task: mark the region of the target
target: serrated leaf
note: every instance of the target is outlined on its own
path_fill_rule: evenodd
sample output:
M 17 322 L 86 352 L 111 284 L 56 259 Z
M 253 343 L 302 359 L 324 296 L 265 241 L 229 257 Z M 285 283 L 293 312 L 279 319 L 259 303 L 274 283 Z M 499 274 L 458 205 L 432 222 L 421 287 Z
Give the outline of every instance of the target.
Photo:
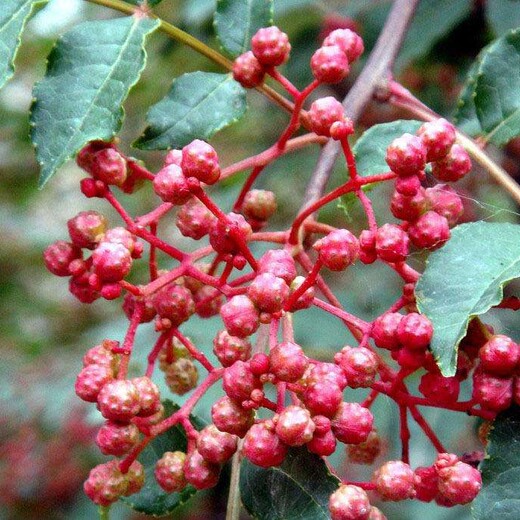
M 240 488 L 242 501 L 245 507 L 252 516 L 260 520 L 325 520 L 329 519 L 328 503 L 330 495 L 338 488 L 340 481 L 330 473 L 324 461 L 316 455 L 312 454 L 305 448 L 291 449 L 282 465 L 265 469 L 254 465 L 246 459 L 243 462 L 240 475 Z
M 40 189 L 61 166 L 91 140 L 110 140 L 121 127 L 124 114 L 122 104 L 133 85 L 137 82 L 144 67 L 146 54 L 144 48 L 145 37 L 158 27 L 159 21 L 143 18 L 126 17 L 117 19 L 83 22 L 61 37 L 49 57 L 46 75 L 34 88 L 34 100 L 31 117 L 31 136 L 41 168 L 39 185 Z
M 493 424 L 488 439 L 485 458 L 479 468 L 482 473 L 483 487 L 479 494 L 472 504 L 472 512 L 474 520 L 515 520 L 519 519 L 520 503 L 520 408 L 514 407 L 498 415 Z
M 255 34 L 258 29 L 272 25 L 273 21 L 273 4 L 272 0 L 217 0 L 216 11 L 214 17 L 214 25 L 217 36 L 222 47 L 225 50 L 233 57 L 240 55 L 249 49 L 251 37 Z
M 3 0 L 0 12 L 0 88 L 2 88 L 5 84 L 14 74 L 14 60 L 21 41 L 21 35 L 27 20 L 35 3 L 35 0 Z
M 475 87 L 474 101 L 478 118 L 485 135 L 486 140 L 500 146 L 520 134 L 520 76 L 518 72 L 520 68 L 520 29 L 511 32 L 491 44 L 482 55 Z
M 510 30 L 520 26 L 520 4 L 519 0 L 487 0 L 484 5 L 485 5 L 486 18 L 497 36 L 500 36 Z
M 148 444 L 138 458 L 144 468 L 145 474 L 145 483 L 143 488 L 139 493 L 120 499 L 133 509 L 148 515 L 161 516 L 169 514 L 189 499 L 197 490 L 191 486 L 187 486 L 181 493 L 166 493 L 157 483 L 154 476 L 155 464 L 163 455 L 167 451 L 181 451 L 186 452 L 187 446 L 187 440 L 183 427 L 175 426 L 156 438 Z M 163 403 L 165 410 L 165 416 L 167 417 L 178 411 L 180 407 L 165 399 Z M 198 418 L 190 416 L 193 424 L 200 430 L 205 424 Z
M 474 222 L 460 225 L 453 229 L 451 238 L 444 246 L 430 255 L 424 272 L 417 284 L 415 293 L 419 310 L 431 320 L 434 330 L 431 348 L 441 372 L 446 376 L 454 376 L 456 369 L 458 344 L 465 334 L 469 322 L 472 317 L 481 315 L 500 302 L 503 296 L 503 286 L 508 282 L 520 276 L 520 225 L 501 223 Z
M 151 108 L 147 115 L 148 126 L 141 137 L 134 144 L 137 148 L 148 150 L 158 150 L 183 147 L 194 139 L 202 139 L 207 140 L 218 131 L 235 122 L 245 113 L 247 107 L 245 93 L 245 89 L 228 74 L 221 74 L 201 72 L 185 73 L 175 80 L 168 95 Z
M 481 60 L 482 52 L 473 63 L 467 73 L 465 82 L 457 103 L 457 108 L 453 119 L 458 128 L 469 135 L 474 137 L 482 133 L 482 129 L 477 116 L 474 100 L 476 83 Z

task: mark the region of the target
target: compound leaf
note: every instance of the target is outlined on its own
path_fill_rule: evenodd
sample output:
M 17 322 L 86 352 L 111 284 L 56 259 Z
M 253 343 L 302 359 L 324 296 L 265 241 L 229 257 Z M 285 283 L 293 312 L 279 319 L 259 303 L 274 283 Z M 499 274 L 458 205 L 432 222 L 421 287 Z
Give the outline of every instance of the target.
M 503 286 L 508 282 L 520 276 L 520 225 L 500 223 L 475 222 L 461 225 L 453 229 L 451 238 L 444 247 L 432 253 L 428 259 L 426 268 L 416 287 L 416 297 L 419 310 L 431 320 L 434 330 L 431 348 L 440 369 L 445 376 L 454 376 L 456 369 L 458 344 L 465 335 L 469 321 L 473 317 L 481 315 L 500 302 L 503 296 Z
M 492 518 L 496 520 L 517 520 L 520 507 L 520 408 L 514 407 L 498 415 L 493 424 L 488 439 L 485 458 L 481 464 L 480 469 L 482 473 L 483 487 L 479 494 L 472 504 L 472 511 L 474 520 L 486 520 Z
M 224 50 L 228 52 L 231 56 L 235 57 L 243 53 L 249 49 L 251 37 L 255 34 L 258 29 L 272 25 L 273 21 L 273 0 L 217 0 L 217 5 L 214 17 L 214 26 L 219 40 Z
M 242 501 L 245 507 L 252 516 L 260 520 L 329 520 L 328 502 L 330 495 L 338 488 L 340 481 L 329 472 L 323 460 L 319 457 L 311 453 L 305 448 L 291 449 L 282 465 L 265 469 L 254 465 L 246 459 L 242 463 L 240 478 L 240 488 Z
M 125 17 L 117 19 L 85 22 L 75 27 L 60 39 L 49 56 L 46 76 L 34 87 L 34 99 L 31 117 L 31 136 L 41 168 L 39 185 L 40 189 L 59 168 L 88 142 L 95 139 L 110 140 L 121 127 L 124 114 L 122 104 L 133 85 L 137 82 L 144 67 L 146 55 L 144 45 L 146 36 L 158 27 L 159 21 L 144 18 Z
M 182 147 L 197 138 L 207 140 L 218 131 L 239 119 L 246 111 L 245 89 L 228 74 L 207 73 L 198 71 L 184 74 L 175 80 L 168 95 L 151 108 L 147 115 L 148 126 L 143 134 L 134 144 L 138 148 L 149 150 L 158 150 Z

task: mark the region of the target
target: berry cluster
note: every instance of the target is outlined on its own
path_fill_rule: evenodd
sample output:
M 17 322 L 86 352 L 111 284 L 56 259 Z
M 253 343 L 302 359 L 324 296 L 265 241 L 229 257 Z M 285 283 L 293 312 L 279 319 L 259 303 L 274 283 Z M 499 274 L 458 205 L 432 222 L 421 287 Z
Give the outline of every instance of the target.
M 260 29 L 252 38 L 251 50 L 234 60 L 233 76 L 245 87 L 257 87 L 269 75 L 295 99 L 290 120 L 277 142 L 260 155 L 222 169 L 215 148 L 199 139 L 167 154 L 162 167 L 155 175 L 138 162 L 124 155 L 114 143 L 92 142 L 81 151 L 76 161 L 90 175 L 80 183 L 83 195 L 105 199 L 120 215 L 125 227 L 108 228 L 106 219 L 97 212 L 82 212 L 68 222 L 70 242 L 57 241 L 43 253 L 48 270 L 59 276 L 70 276 L 70 291 L 82 302 L 123 297 L 122 307 L 131 324 L 122 344 L 109 339 L 86 352 L 76 383 L 77 396 L 96 405 L 106 421 L 95 438 L 102 453 L 116 458 L 94 468 L 84 486 L 87 494 L 96 504 L 107 505 L 142 488 L 144 475 L 137 457 L 150 440 L 178 424 L 187 432 L 187 451 L 166 451 L 155 466 L 155 479 L 166 492 L 180 492 L 188 483 L 200 490 L 216 485 L 222 467 L 237 451 L 260 467 L 280 466 L 291 448 L 303 446 L 318 456 L 332 455 L 339 442 L 347 445 L 351 462 L 372 464 L 380 452 L 380 441 L 370 407 L 380 394 L 393 399 L 400 411 L 402 460 L 383 463 L 369 483 L 343 483 L 329 500 L 333 520 L 383 519 L 384 515 L 370 504 L 366 491 L 373 491 L 384 500 L 415 498 L 448 506 L 470 502 L 481 488 L 480 472 L 446 451 L 417 406 L 436 406 L 493 420 L 497 412 L 520 400 L 518 373 L 520 347 L 506 336 L 494 335 L 475 319 L 462 345 L 456 377 L 443 378 L 428 347 L 434 331 L 428 318 L 418 313 L 413 289 L 421 275 L 406 262 L 415 249 L 430 251 L 443 246 L 464 209 L 457 191 L 443 183 L 461 180 L 471 169 L 470 157 L 456 141 L 455 127 L 443 119 L 424 123 L 415 135 L 405 134 L 392 142 L 385 155 L 390 171 L 363 177 L 359 175 L 349 141 L 354 129 L 340 102 L 331 97 L 318 98 L 303 112 L 304 101 L 321 85 L 341 81 L 364 49 L 361 38 L 348 28 L 330 32 L 310 61 L 314 81 L 300 92 L 275 68 L 287 61 L 291 47 L 287 36 L 276 27 Z M 284 154 L 301 121 L 310 133 L 293 141 L 295 147 L 329 138 L 340 142 L 350 179 L 316 201 L 303 207 L 288 230 L 261 231 L 277 209 L 275 193 L 252 188 L 264 168 Z M 395 271 L 403 281 L 402 297 L 371 323 L 346 311 L 320 273 L 325 269 L 338 273 L 359 261 L 367 265 L 379 261 Z M 328 362 L 311 358 L 294 339 L 292 315 L 314 306 L 340 319 L 357 340 L 357 346 L 342 346 Z M 366 228 L 361 233 L 320 223 L 312 217 L 322 206 L 352 192 L 365 210 Z M 430 468 L 409 468 L 408 413 L 417 422 L 440 455 Z M 143 376 L 129 379 L 128 370 L 137 327 L 153 321 L 158 337 L 148 356 L 148 366 Z M 222 326 L 212 342 L 217 365 L 179 329 L 192 317 L 220 319 Z M 151 182 L 160 202 L 149 214 L 132 217 L 114 195 L 114 188 L 131 194 L 144 182 Z M 251 171 L 231 211 L 224 212 L 210 197 L 211 185 L 249 167 Z M 400 223 L 379 224 L 363 187 L 384 181 L 395 183 L 389 208 Z M 158 222 L 175 209 L 179 233 L 196 241 L 207 237 L 207 245 L 186 253 L 158 236 Z M 198 432 L 189 415 L 203 394 L 220 380 L 225 394 L 211 408 L 212 423 Z M 157 364 L 163 370 L 168 387 L 177 395 L 195 391 L 178 411 L 167 418 L 152 376 Z M 133 261 L 148 256 L 149 280 L 138 285 L 129 281 Z M 471 402 L 458 402 L 459 382 L 468 378 L 477 361 Z M 418 396 L 412 393 L 404 380 L 413 373 L 422 373 Z M 270 242 L 273 247 L 257 259 L 250 245 L 254 241 Z M 350 389 L 369 389 L 364 402 L 354 402 Z M 425 187 L 428 172 L 442 184 Z M 276 402 L 268 399 L 267 387 L 276 388 Z M 260 408 L 269 411 L 268 418 L 257 418 Z M 199 383 L 199 364 L 206 373 Z M 159 270 L 160 259 L 169 269 Z

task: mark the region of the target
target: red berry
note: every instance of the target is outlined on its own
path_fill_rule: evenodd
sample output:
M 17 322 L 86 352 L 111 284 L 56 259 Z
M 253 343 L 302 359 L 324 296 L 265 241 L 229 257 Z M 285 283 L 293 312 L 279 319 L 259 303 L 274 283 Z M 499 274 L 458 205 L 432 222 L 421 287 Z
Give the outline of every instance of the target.
M 473 399 L 483 408 L 498 412 L 506 409 L 510 407 L 513 399 L 513 380 L 510 376 L 505 378 L 492 375 L 478 369 L 473 373 Z
M 479 352 L 480 365 L 485 371 L 498 376 L 512 376 L 520 360 L 520 346 L 507 336 L 503 335 L 494 335 L 482 346 Z
M 406 133 L 400 137 L 395 139 L 389 146 L 386 153 L 386 161 L 391 170 L 400 176 L 406 177 L 411 175 L 415 175 L 419 172 L 423 170 L 426 164 L 426 148 L 420 139 L 416 136 Z
M 134 461 L 130 466 L 127 472 L 124 476 L 128 486 L 124 496 L 128 496 L 132 494 L 138 493 L 143 487 L 145 478 L 144 469 L 142 465 L 139 461 Z
M 313 438 L 308 442 L 306 446 L 309 451 L 316 454 L 320 456 L 328 456 L 335 452 L 336 446 L 336 439 L 334 435 L 331 430 L 322 433 L 318 433 L 315 431 Z
M 417 313 L 412 312 L 402 318 L 399 323 L 397 330 L 397 336 L 400 343 L 405 347 L 412 350 L 424 350 L 429 344 L 433 335 L 433 327 L 430 321 L 427 317 Z
M 398 362 L 399 365 L 403 368 L 414 370 L 416 370 L 424 365 L 426 361 L 426 351 L 422 350 L 411 350 L 407 348 L 403 347 L 396 350 L 391 351 L 391 357 Z
M 173 149 L 169 151 L 168 152 L 164 158 L 164 162 L 163 166 L 165 167 L 169 165 L 174 164 L 178 166 L 181 166 L 182 158 L 182 150 Z
M 280 465 L 283 461 L 288 451 L 288 446 L 284 444 L 276 434 L 271 421 L 263 421 L 252 425 L 244 438 L 242 450 L 243 455 L 247 458 L 254 464 L 265 468 Z
M 99 393 L 97 401 L 100 412 L 105 418 L 113 421 L 128 422 L 140 412 L 140 406 L 139 393 L 137 388 L 130 380 L 115 380 L 105 384 Z
M 89 173 L 96 153 L 106 148 L 114 148 L 114 144 L 99 140 L 91 141 L 80 150 L 76 157 L 76 161 L 79 167 L 83 169 Z
M 382 466 L 374 473 L 373 480 L 376 488 L 376 492 L 380 495 L 383 500 L 399 501 L 415 497 L 414 484 L 414 473 L 408 464 L 401 461 L 389 461 Z
M 331 422 L 332 430 L 338 441 L 348 444 L 358 444 L 366 441 L 373 427 L 373 415 L 369 410 L 358 403 L 354 403 L 342 402 L 339 407 Z
M 194 293 L 193 296 L 197 315 L 203 318 L 209 318 L 218 314 L 223 303 L 223 296 L 219 290 L 210 286 L 203 286 Z
M 352 485 L 342 485 L 329 497 L 329 510 L 332 520 L 369 520 L 370 510 L 371 507 L 367 493 L 360 487 Z
M 144 297 L 144 311 L 140 321 L 142 323 L 146 323 L 151 321 L 156 315 L 156 311 L 152 301 L 152 297 Z M 131 320 L 135 310 L 136 303 L 138 300 L 138 298 L 130 293 L 127 293 L 124 298 L 123 303 L 123 310 L 128 319 Z
M 204 459 L 200 453 L 195 449 L 188 454 L 185 460 L 184 467 L 184 473 L 186 481 L 192 485 L 198 490 L 207 489 L 215 486 L 218 482 L 220 475 L 221 467 Z
M 456 139 L 455 127 L 445 119 L 441 118 L 434 121 L 424 123 L 419 129 L 417 133 L 427 150 L 427 160 L 428 162 L 440 160 L 447 155 L 454 144 Z
M 248 219 L 252 219 L 258 221 L 266 221 L 275 213 L 277 206 L 276 199 L 274 193 L 270 191 L 253 189 L 246 194 L 242 205 L 242 212 Z
M 322 46 L 338 46 L 346 55 L 350 64 L 360 57 L 364 50 L 363 40 L 357 33 L 347 28 L 343 29 L 337 29 L 331 32 L 324 40 Z
M 121 227 L 115 227 L 107 230 L 103 238 L 102 242 L 115 243 L 123 245 L 132 255 L 132 258 L 139 258 L 142 253 L 142 244 L 138 242 L 135 236 L 125 228 Z
M 167 451 L 163 455 L 156 463 L 154 471 L 155 478 L 160 487 L 165 491 L 169 493 L 180 492 L 186 487 L 187 483 L 184 473 L 184 466 L 186 458 L 186 453 L 179 451 L 171 452 Z
M 252 357 L 249 363 L 251 372 L 256 376 L 260 376 L 269 372 L 270 368 L 270 359 L 268 355 L 261 352 L 256 352 Z
M 113 455 L 117 457 L 123 456 L 131 450 L 139 440 L 139 429 L 133 424 L 124 424 L 108 421 L 97 432 L 96 443 L 104 455 Z
M 472 166 L 470 158 L 468 154 L 464 148 L 458 144 L 454 144 L 449 153 L 442 159 L 436 162 L 432 163 L 432 173 L 437 179 L 443 182 L 454 182 L 459 180 L 465 176 L 470 171 Z
M 397 334 L 398 327 L 403 317 L 400 313 L 385 313 L 374 321 L 371 333 L 371 335 L 375 343 L 378 347 L 393 350 L 400 348 L 400 343 Z
M 331 96 L 318 99 L 312 103 L 308 113 L 309 120 L 312 131 L 318 135 L 323 136 L 330 137 L 330 131 L 331 127 L 334 123 L 343 121 L 344 117 L 344 109 L 342 105 L 338 100 Z
M 213 184 L 218 181 L 220 174 L 220 170 L 217 153 L 213 147 L 202 140 L 197 139 L 186 145 L 182 150 L 182 160 L 181 165 L 182 171 L 186 177 L 194 177 L 200 181 L 209 184 Z
M 298 380 L 303 376 L 308 365 L 308 359 L 300 346 L 292 342 L 283 342 L 272 348 L 270 354 L 270 362 L 271 372 L 281 381 L 290 382 L 294 382 Z
M 237 361 L 231 366 L 226 368 L 224 372 L 222 386 L 227 395 L 233 400 L 240 403 L 246 400 L 250 399 L 251 393 L 254 389 L 259 387 L 259 381 L 252 373 L 247 362 Z
M 257 276 L 248 288 L 247 294 L 252 301 L 260 311 L 271 313 L 280 312 L 289 296 L 290 291 L 289 287 L 284 280 L 269 273 L 264 273 Z
M 160 317 L 170 320 L 172 327 L 177 327 L 188 319 L 195 311 L 195 304 L 193 300 L 191 292 L 183 286 L 172 283 L 162 288 L 153 296 L 152 301 L 157 313 Z
M 107 221 L 105 217 L 99 213 L 94 211 L 85 211 L 79 213 L 67 222 L 70 238 L 75 246 L 81 248 L 94 249 L 97 243 L 102 239 L 107 227 Z
M 101 506 L 107 507 L 116 501 L 127 492 L 128 484 L 124 476 L 119 469 L 117 460 L 112 460 L 106 463 L 100 464 L 90 471 L 88 479 L 84 482 L 84 490 L 87 496 L 95 503 Z
M 430 502 L 435 499 L 438 493 L 438 477 L 436 468 L 433 465 L 428 467 L 419 467 L 415 469 L 414 486 L 416 493 L 416 498 L 421 501 L 426 502 Z
M 440 374 L 428 372 L 422 376 L 418 389 L 428 400 L 434 404 L 443 405 L 447 405 L 457 401 L 459 395 L 460 385 L 460 380 L 456 377 L 445 377 Z
M 235 435 L 219 431 L 215 425 L 209 425 L 200 431 L 197 441 L 197 449 L 204 459 L 211 463 L 218 464 L 222 464 L 228 461 L 233 455 L 236 452 L 238 444 L 238 437 Z
M 350 69 L 348 60 L 345 54 L 340 47 L 336 45 L 320 47 L 312 56 L 310 64 L 313 76 L 321 83 L 338 83 L 348 75 Z
M 155 192 L 163 201 L 178 205 L 184 205 L 192 196 L 181 167 L 175 164 L 171 164 L 162 168 L 155 176 L 153 180 L 153 188 Z
M 237 241 L 237 237 L 243 242 L 247 242 L 250 238 L 252 234 L 252 230 L 251 226 L 245 219 L 243 215 L 232 213 L 228 213 L 224 222 L 219 219 L 215 220 L 212 225 L 209 232 L 209 239 L 211 245 L 217 253 L 224 254 L 236 254 L 240 252 L 240 248 Z
M 285 280 L 285 281 L 289 286 L 297 275 L 294 259 L 293 258 L 288 251 L 279 249 L 273 249 L 268 251 L 262 256 L 258 262 L 258 274 L 270 273 Z
M 73 244 L 62 240 L 59 240 L 48 246 L 43 255 L 45 264 L 48 270 L 57 276 L 70 276 L 69 264 L 73 261 L 82 258 L 81 249 Z
M 75 386 L 76 395 L 86 402 L 96 402 L 101 389 L 114 378 L 112 367 L 106 365 L 90 364 L 81 370 L 76 379 Z
M 259 29 L 251 39 L 251 47 L 254 55 L 263 66 L 278 66 L 284 63 L 288 59 L 291 48 L 288 36 L 276 26 L 273 26 Z
M 93 154 L 89 170 L 93 177 L 109 185 L 122 186 L 127 178 L 127 164 L 125 159 L 117 149 L 108 147 L 110 148 L 105 148 Z
M 121 244 L 102 241 L 92 253 L 92 260 L 93 270 L 103 282 L 117 282 L 121 280 L 130 272 L 132 264 L 132 259 L 130 251 Z
M 345 229 L 338 229 L 331 232 L 326 236 L 316 242 L 313 247 L 318 251 L 320 259 L 326 267 L 333 271 L 340 271 L 345 269 L 350 265 L 354 263 L 358 257 L 360 248 L 358 239 L 349 231 Z
M 337 411 L 342 401 L 343 393 L 339 386 L 329 380 L 319 380 L 312 382 L 306 386 L 303 396 L 303 400 L 306 407 L 310 410 L 313 415 L 323 415 L 327 417 L 332 417 Z
M 426 188 L 426 198 L 428 203 L 433 211 L 446 218 L 450 226 L 455 225 L 465 210 L 460 197 L 451 186 L 443 184 L 439 184 L 431 188 Z
M 118 342 L 109 340 L 104 340 L 102 343 L 91 348 L 87 351 L 83 357 L 83 366 L 85 367 L 92 364 L 108 366 L 113 371 L 116 367 L 116 358 L 111 350 L 112 346 L 118 346 Z
M 409 221 L 415 221 L 427 210 L 427 205 L 426 192 L 424 188 L 420 187 L 416 194 L 412 196 L 406 195 L 395 191 L 392 196 L 390 208 L 393 215 L 399 219 Z
M 450 234 L 449 225 L 447 219 L 434 211 L 428 211 L 419 218 L 408 230 L 409 236 L 413 244 L 417 247 L 432 250 L 439 248 L 450 238 Z
M 438 485 L 439 493 L 450 502 L 454 504 L 466 504 L 472 501 L 478 494 L 482 486 L 482 480 L 480 472 L 475 468 L 463 462 L 458 462 L 452 466 L 438 470 Z
M 397 178 L 395 182 L 395 191 L 403 195 L 412 197 L 418 192 L 421 187 L 421 181 L 418 175 L 411 175 L 409 176 L 402 176 Z
M 253 410 L 246 410 L 226 396 L 224 396 L 214 403 L 211 409 L 211 414 L 212 420 L 215 425 L 220 431 L 230 433 L 242 438 L 247 432 L 254 422 L 254 417 Z
M 292 305 L 290 310 L 293 312 L 297 310 L 306 309 L 310 307 L 313 303 L 315 295 L 315 289 L 313 285 L 307 289 L 297 299 Z M 290 286 L 291 294 L 297 290 L 305 281 L 305 277 L 301 276 L 297 276 L 293 281 Z
M 86 280 L 82 277 L 72 277 L 69 282 L 69 290 L 80 302 L 84 303 L 89 304 L 93 302 L 100 297 L 100 293 L 95 289 L 88 284 L 88 277 Z
M 360 250 L 359 259 L 365 264 L 371 264 L 377 260 L 377 254 L 375 248 L 375 233 L 369 230 L 363 230 L 360 234 L 359 238 Z
M 342 391 L 347 385 L 347 380 L 343 371 L 340 367 L 333 363 L 321 362 L 310 366 L 308 371 L 304 378 L 304 383 L 307 384 L 320 381 L 329 381 L 338 386 Z
M 251 343 L 245 339 L 239 338 L 235 336 L 231 336 L 225 329 L 218 332 L 213 341 L 213 351 L 222 365 L 227 368 L 237 361 L 246 361 L 251 355 Z
M 255 332 L 258 328 L 260 324 L 259 319 L 259 312 L 249 297 L 245 295 L 237 295 L 232 297 L 229 301 L 222 306 L 220 310 L 220 315 L 229 334 L 241 338 L 246 338 Z
M 294 405 L 290 405 L 283 410 L 278 417 L 276 423 L 276 433 L 281 440 L 286 444 L 290 446 L 302 446 L 311 440 L 315 429 L 315 425 L 311 418 L 310 412 L 304 408 Z
M 409 239 L 407 233 L 398 226 L 394 224 L 386 223 L 377 230 L 375 240 L 375 247 L 378 257 L 387 262 L 400 262 L 405 260 L 409 252 Z
M 140 376 L 142 377 L 133 378 L 131 381 L 138 390 L 140 406 L 139 416 L 144 417 L 152 415 L 158 411 L 161 405 L 159 388 L 148 376 Z
M 373 384 L 379 367 L 379 360 L 376 354 L 366 347 L 361 347 L 353 348 L 346 345 L 339 353 L 334 356 L 335 362 L 341 367 L 347 378 L 347 385 L 352 388 L 369 387 Z
M 176 224 L 183 236 L 189 237 L 195 240 L 199 240 L 203 237 L 208 234 L 216 218 L 198 199 L 190 199 L 187 203 L 182 206 L 177 214 Z
M 233 78 L 245 88 L 254 88 L 262 84 L 264 80 L 265 74 L 264 68 L 255 56 L 252 51 L 247 51 L 239 56 L 234 60 L 232 72 L 233 72 Z
M 348 446 L 348 457 L 350 462 L 356 464 L 370 465 L 374 463 L 375 459 L 381 454 L 381 440 L 379 435 L 376 430 L 372 430 L 369 434 L 366 440 L 358 444 L 352 444 Z

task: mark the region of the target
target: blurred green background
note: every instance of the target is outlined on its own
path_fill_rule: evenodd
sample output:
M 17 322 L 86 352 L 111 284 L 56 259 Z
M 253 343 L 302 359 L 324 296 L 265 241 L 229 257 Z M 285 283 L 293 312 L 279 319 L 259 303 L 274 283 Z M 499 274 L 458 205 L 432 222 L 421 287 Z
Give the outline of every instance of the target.
M 120 223 L 97 199 L 85 199 L 78 190 L 82 173 L 71 161 L 41 191 L 37 190 L 38 170 L 27 134 L 32 85 L 45 73 L 45 58 L 58 36 L 81 20 L 115 16 L 115 12 L 77 0 L 55 0 L 35 13 L 28 25 L 18 57 L 16 75 L 0 93 L 0 225 L 2 240 L 0 255 L 0 347 L 2 354 L 0 396 L 0 519 L 96 519 L 96 508 L 83 496 L 82 483 L 91 466 L 101 457 L 91 443 L 101 417 L 94 409 L 85 409 L 73 393 L 74 379 L 81 366 L 82 353 L 105 338 L 122 339 L 127 322 L 117 302 L 96 301 L 93 305 L 82 305 L 68 293 L 66 280 L 53 277 L 43 267 L 42 251 L 51 241 L 67 238 L 66 221 L 81 210 L 94 209 L 105 213 L 113 226 Z M 452 114 L 466 71 L 482 46 L 520 22 L 519 4 L 511 0 L 488 1 L 450 0 L 422 0 L 396 66 L 397 78 L 433 109 L 448 118 Z M 293 51 L 285 72 L 299 87 L 311 80 L 307 62 L 325 33 L 337 27 L 354 27 L 362 34 L 368 52 L 378 36 L 391 2 L 380 0 L 347 1 L 275 0 L 275 22 L 290 35 Z M 173 78 L 186 71 L 217 69 L 193 52 L 156 33 L 148 43 L 149 62 L 142 78 L 125 104 L 126 120 L 121 137 L 123 150 L 145 160 L 153 172 L 161 165 L 162 154 L 131 151 L 130 144 L 144 130 L 146 109 L 166 94 Z M 288 117 L 256 92 L 248 93 L 249 111 L 242 121 L 217 135 L 213 141 L 224 166 L 272 145 Z M 329 277 L 349 311 L 371 321 L 399 296 L 398 280 L 386 267 L 358 266 L 345 275 Z M 275 191 L 280 210 L 268 229 L 284 229 L 296 213 L 319 150 L 315 147 L 287 156 L 267 169 L 257 185 Z M 490 181 L 485 172 L 477 170 L 457 187 L 466 204 L 465 220 L 518 221 L 518 210 L 505 193 Z M 317 357 L 326 359 L 350 340 L 338 322 L 311 309 L 296 316 L 296 339 Z M 164 0 L 156 12 L 214 47 L 216 43 L 211 23 L 214 2 L 207 0 L 178 1 Z M 476 421 L 435 410 L 426 414 L 442 439 L 455 453 L 480 449 L 475 436 Z M 201 493 L 171 517 L 181 519 L 216 519 L 225 517 L 226 482 L 223 478 L 217 489 Z M 469 518 L 469 508 L 443 509 L 423 503 L 382 504 L 389 519 L 408 520 L 422 516 L 433 519 Z M 376 424 L 386 439 L 386 457 L 399 453 L 397 412 L 390 402 L 381 399 L 375 408 Z M 323 220 L 358 231 L 365 225 L 358 207 L 353 207 L 348 216 L 333 203 L 320 213 Z M 214 319 L 203 322 L 194 319 L 183 329 L 208 352 L 219 321 Z M 358 130 L 407 115 L 373 101 L 360 122 Z M 518 179 L 520 169 L 520 141 L 513 141 L 503 150 L 491 149 L 490 154 Z M 412 465 L 430 464 L 434 455 L 420 431 L 412 430 Z M 518 320 L 510 310 L 491 314 L 488 321 L 499 331 L 518 338 Z M 132 197 L 122 199 L 133 214 L 149 211 L 157 201 L 147 186 Z M 229 208 L 244 177 L 239 176 L 211 193 L 225 208 Z M 143 360 L 153 341 L 153 329 L 144 327 L 138 338 L 138 351 L 132 369 L 140 374 Z M 392 219 L 387 206 L 389 190 L 380 185 L 370 193 L 380 220 Z M 341 448 L 334 460 L 353 481 L 367 477 L 371 469 L 346 464 Z M 324 88 L 319 94 L 343 97 L 362 65 L 356 65 L 347 84 Z M 113 508 L 113 518 L 142 518 L 119 504 Z M 191 248 L 170 223 L 164 230 L 165 236 Z M 338 165 L 330 184 L 338 184 L 345 175 L 345 169 Z M 412 260 L 419 269 L 425 260 L 418 254 Z M 203 416 L 209 415 L 203 404 L 198 411 Z

